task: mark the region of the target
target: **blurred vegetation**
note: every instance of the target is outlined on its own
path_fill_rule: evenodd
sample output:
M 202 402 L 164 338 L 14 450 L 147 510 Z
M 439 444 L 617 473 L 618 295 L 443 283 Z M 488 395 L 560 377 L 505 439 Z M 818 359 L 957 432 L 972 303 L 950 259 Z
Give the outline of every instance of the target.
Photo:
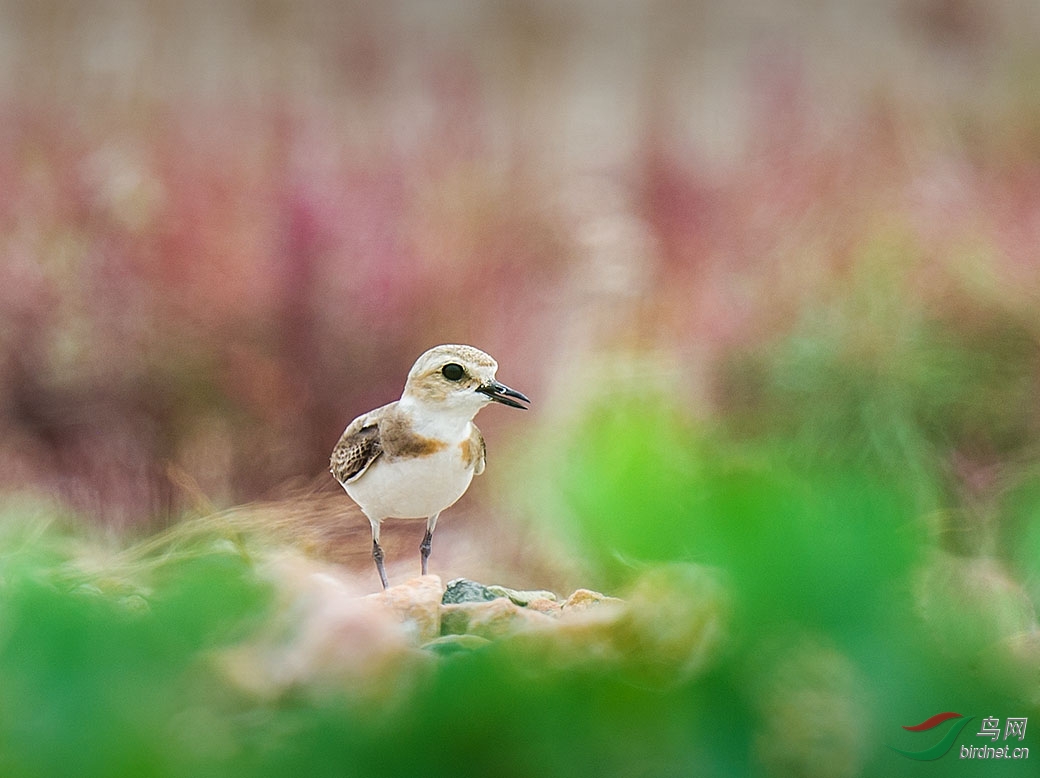
M 913 775 L 922 765 L 880 757 L 876 744 L 898 742 L 899 726 L 932 706 L 953 710 L 998 709 L 1037 711 L 1040 656 L 1035 606 L 1037 586 L 1036 392 L 1040 351 L 1032 320 L 962 286 L 940 310 L 917 298 L 909 278 L 917 248 L 880 237 L 866 247 L 840 294 L 810 304 L 794 325 L 764 344 L 729 352 L 719 376 L 725 412 L 705 421 L 682 405 L 683 386 L 655 387 L 653 367 L 598 394 L 560 432 L 539 476 L 551 482 L 552 522 L 565 524 L 572 541 L 611 585 L 620 586 L 644 566 L 682 560 L 721 569 L 735 602 L 731 651 L 718 670 L 746 703 L 741 725 L 756 732 L 751 749 L 769 775 Z M 942 761 L 942 775 L 978 768 L 951 758 Z M 810 687 L 809 699 L 795 702 Z
M 1040 126 L 1036 15 L 1027 1 L 737 4 L 650 2 L 604 14 L 596 4 L 494 3 L 432 18 L 421 3 L 147 3 L 0 4 L 0 11 L 0 340 L 0 776 L 507 775 L 900 776 L 977 774 L 986 767 L 950 756 L 919 764 L 885 749 L 925 747 L 901 729 L 940 711 L 1040 719 L 1040 218 Z M 665 580 L 685 595 L 650 611 L 666 643 L 704 611 L 725 615 L 725 633 L 674 679 L 641 664 L 608 671 L 593 662 L 554 663 L 514 641 L 436 660 L 425 654 L 374 700 L 364 679 L 310 680 L 266 696 L 226 671 L 226 654 L 282 624 L 284 591 L 261 569 L 266 553 L 290 545 L 348 566 L 356 537 L 338 528 L 343 495 L 313 494 L 331 448 L 349 418 L 396 397 L 411 360 L 434 342 L 472 342 L 498 357 L 501 378 L 536 400 L 524 419 L 481 414 L 491 462 L 457 517 L 519 587 L 588 586 L 640 601 Z M 257 507 L 249 502 L 292 487 L 309 498 Z M 1027 775 L 1029 763 L 1005 763 L 1002 772 Z
M 272 583 L 218 531 L 132 555 L 92 539 L 50 507 L 25 501 L 6 510 L 0 573 L 0 770 L 6 776 L 97 776 L 376 775 L 689 775 L 911 775 L 932 768 L 887 752 L 885 744 L 914 749 L 899 728 L 943 707 L 978 715 L 1038 715 L 1035 654 L 1013 655 L 1007 623 L 988 624 L 984 615 L 1007 606 L 1008 591 L 941 588 L 922 595 L 917 578 L 941 546 L 924 519 L 942 489 L 920 489 L 921 469 L 885 467 L 885 448 L 870 454 L 838 441 L 820 458 L 818 449 L 706 430 L 667 401 L 626 398 L 589 410 L 554 484 L 574 519 L 579 548 L 605 586 L 622 594 L 638 569 L 681 560 L 714 572 L 723 587 L 694 587 L 689 597 L 725 597 L 732 613 L 723 646 L 690 676 L 649 680 L 636 661 L 630 672 L 572 663 L 555 664 L 511 641 L 440 659 L 423 674 L 404 676 L 373 699 L 348 686 L 297 686 L 271 699 L 240 688 L 221 670 L 220 653 L 247 639 L 273 617 Z M 1036 537 L 1035 496 L 1026 485 L 1016 492 L 1009 515 L 1024 523 L 1021 538 Z M 944 775 L 970 774 L 979 767 L 950 756 L 936 764 Z M 1013 554 L 1035 578 L 1036 556 Z M 1010 774 L 1029 774 L 1022 764 L 1004 764 Z M 668 621 L 649 627 L 665 634 Z

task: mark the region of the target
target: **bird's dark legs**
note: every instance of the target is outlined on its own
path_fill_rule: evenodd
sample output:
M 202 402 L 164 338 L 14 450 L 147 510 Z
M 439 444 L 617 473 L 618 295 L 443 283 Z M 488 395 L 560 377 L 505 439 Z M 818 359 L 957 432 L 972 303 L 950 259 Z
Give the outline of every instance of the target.
M 388 579 L 385 571 L 383 562 L 384 556 L 384 552 L 376 539 L 373 539 L 373 557 L 384 589 L 390 588 L 389 587 Z
M 421 571 L 422 575 L 427 575 L 428 561 L 432 546 L 432 533 L 430 529 L 427 529 L 420 547 L 421 559 Z
M 428 561 L 431 551 L 433 534 L 439 514 L 439 512 L 429 517 L 427 523 L 427 529 L 420 547 L 421 559 L 421 575 L 427 575 Z

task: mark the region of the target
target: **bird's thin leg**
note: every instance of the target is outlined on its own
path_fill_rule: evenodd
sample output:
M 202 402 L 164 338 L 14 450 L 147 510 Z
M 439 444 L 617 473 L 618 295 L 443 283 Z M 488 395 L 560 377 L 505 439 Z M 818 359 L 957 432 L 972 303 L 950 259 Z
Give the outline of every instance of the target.
M 439 513 L 428 517 L 427 529 L 420 547 L 421 559 L 421 575 L 427 575 L 428 561 L 432 547 L 432 538 Z
M 372 554 L 384 589 L 389 588 L 389 585 L 383 562 L 384 558 L 384 553 L 379 543 L 379 526 L 378 522 L 372 522 L 373 548 Z
M 428 559 L 431 552 L 432 542 L 432 532 L 428 529 L 427 529 L 420 547 L 421 559 L 421 575 L 427 575 Z
M 377 540 L 373 540 L 373 557 L 384 589 L 390 588 L 389 587 L 388 579 L 384 567 L 383 561 L 384 557 L 384 553 Z

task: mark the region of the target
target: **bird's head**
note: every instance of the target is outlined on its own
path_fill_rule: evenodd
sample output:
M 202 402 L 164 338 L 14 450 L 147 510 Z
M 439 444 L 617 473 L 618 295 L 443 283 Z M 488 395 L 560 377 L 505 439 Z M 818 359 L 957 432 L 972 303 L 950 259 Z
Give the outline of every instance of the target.
M 498 402 L 515 408 L 526 409 L 527 397 L 496 380 L 497 362 L 488 354 L 471 346 L 461 345 L 441 345 L 430 349 L 420 356 L 409 372 L 402 400 L 432 407 L 437 407 L 472 416 L 488 402 Z

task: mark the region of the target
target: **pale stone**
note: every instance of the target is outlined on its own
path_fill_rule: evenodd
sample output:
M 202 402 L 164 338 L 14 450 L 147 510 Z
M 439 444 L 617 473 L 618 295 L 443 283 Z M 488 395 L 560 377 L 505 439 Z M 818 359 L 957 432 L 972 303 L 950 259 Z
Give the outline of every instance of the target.
M 418 646 L 439 636 L 441 632 L 440 617 L 441 601 L 444 591 L 440 578 L 434 574 L 415 578 L 368 597 L 387 606 L 390 610 L 409 631 L 413 638 L 413 643 Z
M 524 607 L 531 611 L 541 612 L 551 616 L 559 616 L 562 611 L 562 604 L 558 601 L 554 599 L 542 598 L 535 598 L 526 603 Z
M 725 636 L 729 600 L 712 571 L 695 566 L 671 565 L 648 571 L 636 582 L 629 599 L 624 600 L 581 588 L 566 600 L 556 618 L 547 618 L 509 636 L 509 643 L 524 653 L 528 661 L 566 667 L 597 667 L 610 671 L 619 671 L 640 685 L 664 687 L 683 682 L 702 670 L 717 653 Z
M 562 605 L 563 609 L 572 611 L 584 609 L 593 606 L 606 602 L 618 603 L 622 601 L 617 598 L 608 596 L 592 590 L 581 588 L 576 590 L 564 601 Z
M 397 695 L 403 695 L 430 669 L 435 658 L 415 646 L 418 627 L 410 626 L 395 608 L 386 606 L 391 598 L 369 598 L 344 568 L 317 562 L 297 554 L 283 553 L 264 560 L 259 573 L 270 581 L 276 592 L 275 614 L 255 638 L 218 655 L 215 660 L 229 678 L 243 690 L 261 697 L 274 698 L 291 690 L 303 688 L 314 694 L 335 689 L 365 700 L 392 703 Z M 417 587 L 425 592 L 434 582 Z M 411 610 L 403 608 L 406 618 Z
M 532 600 L 546 600 L 555 601 L 557 598 L 553 592 L 542 590 L 524 591 L 526 590 L 517 590 L 497 585 L 489 585 L 486 588 L 489 593 L 497 597 L 505 597 L 517 605 L 522 606 L 528 606 Z
M 493 640 L 504 637 L 526 628 L 552 622 L 552 618 L 542 613 L 522 608 L 505 598 L 499 598 L 489 602 L 479 603 L 461 603 L 442 606 L 442 630 L 447 634 L 473 634 Z

